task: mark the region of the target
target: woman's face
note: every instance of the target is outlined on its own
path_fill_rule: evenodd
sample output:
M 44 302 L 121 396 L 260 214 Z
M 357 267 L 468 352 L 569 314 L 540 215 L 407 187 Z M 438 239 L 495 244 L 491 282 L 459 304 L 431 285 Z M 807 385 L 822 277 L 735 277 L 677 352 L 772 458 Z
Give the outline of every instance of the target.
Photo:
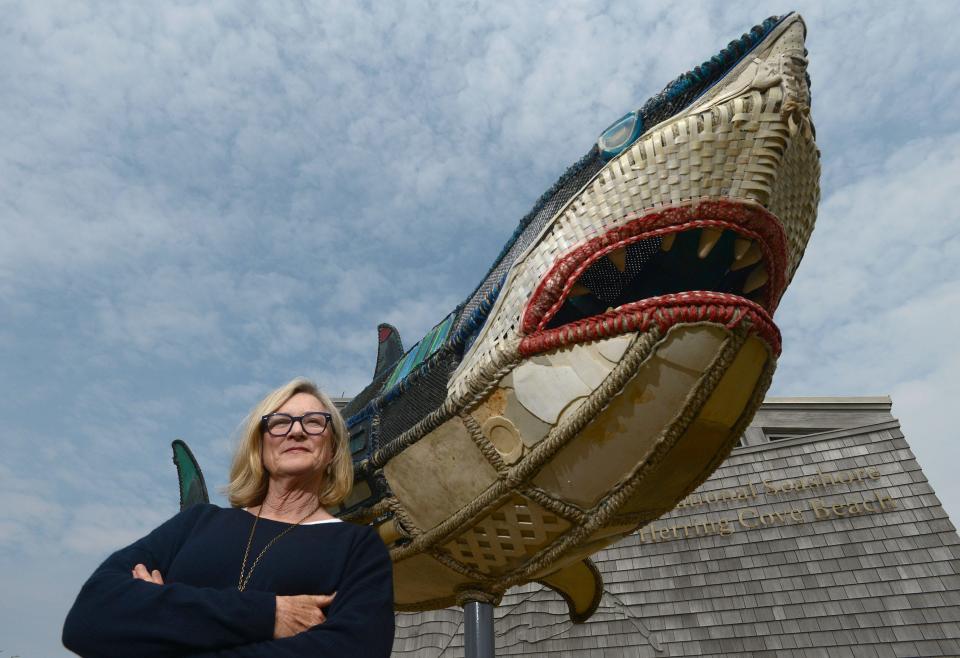
M 276 437 L 265 431 L 262 435 L 264 468 L 274 477 L 294 476 L 299 477 L 324 473 L 327 466 L 331 461 L 333 453 L 333 432 L 332 423 L 328 423 L 321 435 L 305 433 L 301 421 L 295 421 L 285 437 Z M 296 394 L 275 411 L 296 417 L 312 412 L 324 412 L 328 411 L 318 399 L 309 393 L 300 392 Z

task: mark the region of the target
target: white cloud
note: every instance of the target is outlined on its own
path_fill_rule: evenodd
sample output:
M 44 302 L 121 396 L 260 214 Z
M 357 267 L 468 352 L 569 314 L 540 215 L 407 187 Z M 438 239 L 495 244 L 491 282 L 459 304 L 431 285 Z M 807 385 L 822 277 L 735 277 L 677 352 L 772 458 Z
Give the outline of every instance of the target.
M 115 505 L 89 504 L 76 506 L 71 512 L 69 523 L 64 527 L 58 544 L 70 552 L 94 556 L 105 556 L 143 536 L 176 513 L 176 505 L 170 506 L 146 507 L 142 505 Z
M 332 394 L 358 392 L 369 380 L 376 352 L 375 325 L 384 320 L 396 323 L 409 347 L 471 290 L 529 206 L 609 123 L 771 13 L 760 0 L 745 5 L 576 2 L 474 6 L 454 3 L 412 5 L 179 3 L 21 2 L 7 6 L 0 72 L 0 181 L 0 354 L 5 376 L 0 412 L 7 418 L 0 496 L 18 501 L 17 512 L 0 516 L 2 582 L 30 583 L 10 571 L 42 572 L 19 551 L 41 537 L 88 573 L 92 556 L 135 537 L 176 505 L 176 481 L 167 446 L 174 436 L 188 439 L 213 486 L 224 483 L 235 426 L 262 393 L 299 373 L 314 377 Z M 945 468 L 956 459 L 945 412 L 958 392 L 953 380 L 958 351 L 942 327 L 956 322 L 958 245 L 952 199 L 960 161 L 958 51 L 951 2 L 910 6 L 799 2 L 808 23 L 815 119 L 824 156 L 824 198 L 818 230 L 778 316 L 786 338 L 776 392 L 788 394 L 891 393 L 910 442 L 949 509 L 960 509 L 960 496 Z M 31 614 L 55 628 L 82 576 L 59 585 L 46 575 L 28 599 Z M 57 650 L 23 635 L 1 649 L 55 656 Z M 24 621 L 0 626 L 2 637 L 33 627 Z

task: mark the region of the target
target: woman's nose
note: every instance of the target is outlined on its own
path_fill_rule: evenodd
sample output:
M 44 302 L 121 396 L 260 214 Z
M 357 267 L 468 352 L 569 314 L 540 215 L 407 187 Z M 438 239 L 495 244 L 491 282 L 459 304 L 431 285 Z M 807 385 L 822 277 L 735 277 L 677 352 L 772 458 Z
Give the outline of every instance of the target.
M 303 419 L 294 419 L 287 436 L 304 438 L 307 435 L 303 428 Z

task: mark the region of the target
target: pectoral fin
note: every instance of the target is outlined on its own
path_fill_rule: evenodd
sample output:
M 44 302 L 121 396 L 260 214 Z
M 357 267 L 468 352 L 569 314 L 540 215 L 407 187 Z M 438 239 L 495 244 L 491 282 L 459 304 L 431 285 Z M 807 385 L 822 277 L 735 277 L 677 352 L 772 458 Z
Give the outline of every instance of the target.
M 182 440 L 178 439 L 172 442 L 173 460 L 178 472 L 180 495 L 180 507 L 181 511 L 195 504 L 209 502 L 209 497 L 203 476 L 198 463 L 190 450 Z
M 567 603 L 571 620 L 575 623 L 582 623 L 589 619 L 599 606 L 603 593 L 604 584 L 600 572 L 588 557 L 538 580 L 542 584 L 546 585 L 561 595 Z

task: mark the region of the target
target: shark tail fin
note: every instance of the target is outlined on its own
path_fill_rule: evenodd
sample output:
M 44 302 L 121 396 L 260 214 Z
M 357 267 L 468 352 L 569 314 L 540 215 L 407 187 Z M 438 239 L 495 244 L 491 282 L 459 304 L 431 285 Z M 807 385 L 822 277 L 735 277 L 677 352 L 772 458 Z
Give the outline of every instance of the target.
M 374 375 L 374 380 L 386 368 L 394 364 L 403 356 L 404 352 L 402 342 L 398 330 L 392 325 L 385 323 L 378 324 L 378 351 L 376 365 Z
M 567 603 L 571 620 L 575 623 L 582 623 L 588 620 L 598 608 L 604 592 L 604 584 L 600 572 L 589 558 L 585 558 L 539 579 L 538 582 L 552 589 L 562 596 Z
M 181 511 L 195 504 L 209 502 L 209 497 L 202 472 L 197 461 L 184 441 L 177 439 L 172 442 L 173 460 L 178 472 Z

